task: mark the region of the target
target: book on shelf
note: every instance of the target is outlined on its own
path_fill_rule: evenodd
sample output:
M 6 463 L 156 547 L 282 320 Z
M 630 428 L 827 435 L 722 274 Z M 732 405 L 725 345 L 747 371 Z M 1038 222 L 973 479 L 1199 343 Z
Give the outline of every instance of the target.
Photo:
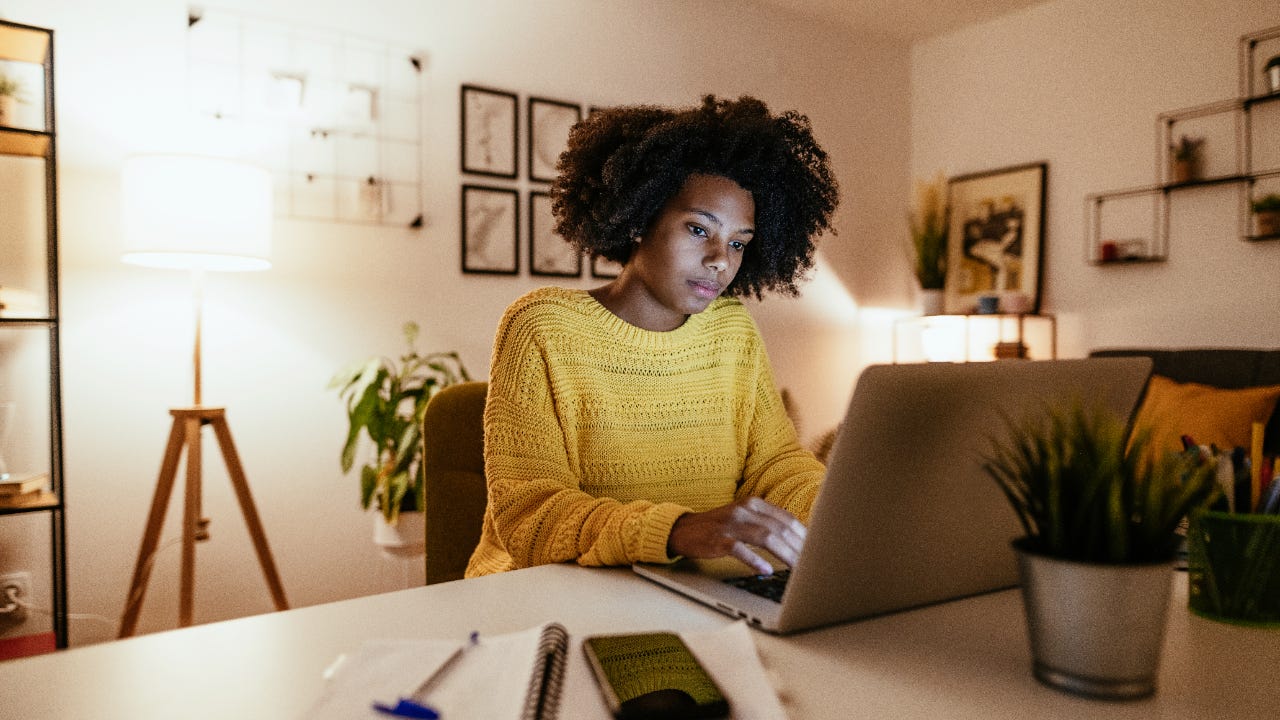
M 48 473 L 18 473 L 10 474 L 6 473 L 0 476 L 0 497 L 21 496 L 44 489 L 48 483 Z
M 448 720 L 556 720 L 568 652 L 568 633 L 559 623 L 548 623 L 517 632 L 452 641 L 430 640 L 370 640 L 350 655 L 341 656 L 331 668 L 323 692 L 304 717 L 312 720 L 390 717 L 375 707 L 390 709 L 405 703 L 424 706 Z

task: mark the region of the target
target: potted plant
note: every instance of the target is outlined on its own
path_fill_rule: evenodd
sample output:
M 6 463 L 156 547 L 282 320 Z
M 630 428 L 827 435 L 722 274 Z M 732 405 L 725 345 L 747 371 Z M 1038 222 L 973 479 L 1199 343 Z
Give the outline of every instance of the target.
M 338 390 L 346 405 L 349 428 L 341 453 L 341 467 L 345 474 L 353 467 L 362 434 L 373 446 L 373 458 L 360 468 L 360 499 L 363 509 L 375 504 L 378 510 L 375 538 L 381 537 L 383 546 L 421 547 L 425 537 L 421 528 L 421 512 L 424 506 L 424 490 L 420 469 L 425 439 L 421 433 L 421 421 L 428 401 L 443 387 L 471 379 L 458 355 L 453 352 L 436 352 L 420 356 L 415 348 L 419 327 L 411 321 L 403 326 L 408 351 L 397 363 L 386 357 L 372 357 L 356 363 L 336 374 L 329 383 L 329 388 Z M 412 517 L 415 529 L 397 528 L 406 517 Z M 393 539 L 397 530 L 408 538 Z
M 1271 193 L 1251 202 L 1252 209 L 1256 217 L 1256 227 L 1258 237 L 1280 235 L 1280 194 Z
M 1182 135 L 1177 142 L 1169 146 L 1172 158 L 1172 174 L 1174 183 L 1183 183 L 1198 179 L 1200 172 L 1200 150 L 1204 142 L 1204 138 L 1198 138 Z
M 947 210 L 945 196 L 946 180 L 939 172 L 932 181 L 916 181 L 915 205 L 908 215 L 913 253 L 913 271 L 920 285 L 923 301 L 923 315 L 939 314 L 942 310 L 943 290 L 945 283 L 947 256 Z
M 8 126 L 14 122 L 15 106 L 21 99 L 22 86 L 19 81 L 0 72 L 0 126 Z
M 993 451 L 984 464 L 1015 510 L 1026 534 L 1014 542 L 1022 585 L 1035 677 L 1049 686 L 1084 695 L 1109 698 L 1140 698 L 1152 694 L 1167 613 L 1174 560 L 1181 541 L 1179 526 L 1190 512 L 1207 506 L 1217 495 L 1213 463 L 1201 459 L 1197 451 L 1156 455 L 1141 432 L 1131 438 L 1125 424 L 1116 415 L 1075 405 L 1064 410 L 1050 409 L 1046 416 L 1009 424 L 1010 436 Z

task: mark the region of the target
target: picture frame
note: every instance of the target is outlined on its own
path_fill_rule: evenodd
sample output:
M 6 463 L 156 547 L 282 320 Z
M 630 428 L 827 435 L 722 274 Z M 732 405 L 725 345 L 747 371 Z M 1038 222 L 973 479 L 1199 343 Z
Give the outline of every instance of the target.
M 948 180 L 948 257 L 944 296 L 944 311 L 949 314 L 971 314 L 977 310 L 980 296 L 994 296 L 1003 299 L 1021 296 L 1015 303 L 1023 314 L 1039 313 L 1045 217 L 1047 162 L 1035 162 L 988 171 L 957 176 Z M 990 301 L 984 301 L 984 310 L 988 310 Z
M 518 192 L 514 189 L 468 184 L 463 184 L 461 190 L 461 263 L 463 273 L 515 275 L 519 273 L 518 239 L 519 235 L 519 211 Z
M 517 178 L 518 98 L 516 93 L 474 85 L 463 84 L 460 91 L 461 169 L 464 173 L 511 179 Z
M 527 152 L 528 156 L 527 171 L 529 180 L 539 182 L 550 182 L 555 179 L 557 160 L 566 147 L 571 127 L 582 119 L 581 105 L 563 101 L 536 97 L 528 97 L 526 118 L 528 127 Z
M 592 258 L 591 267 L 591 277 L 598 279 L 613 279 L 618 277 L 622 268 L 622 264 L 597 256 Z
M 548 192 L 530 191 L 528 196 L 529 260 L 530 274 L 538 276 L 581 277 L 583 268 L 582 256 L 576 247 L 554 233 L 554 221 L 551 196 Z

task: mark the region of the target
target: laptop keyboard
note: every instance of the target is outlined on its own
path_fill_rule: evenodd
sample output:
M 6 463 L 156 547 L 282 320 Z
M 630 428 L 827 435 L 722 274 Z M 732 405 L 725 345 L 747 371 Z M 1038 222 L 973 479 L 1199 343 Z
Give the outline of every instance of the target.
M 790 573 L 790 568 L 783 568 L 770 575 L 754 575 L 742 577 L 728 578 L 723 581 L 734 586 L 776 602 L 781 602 Z

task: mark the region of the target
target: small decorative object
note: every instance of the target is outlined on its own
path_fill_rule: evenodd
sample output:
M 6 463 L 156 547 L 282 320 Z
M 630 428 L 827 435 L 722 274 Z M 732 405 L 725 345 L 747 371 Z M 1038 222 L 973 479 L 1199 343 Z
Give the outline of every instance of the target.
M 1263 69 L 1267 79 L 1270 94 L 1280 92 L 1280 54 L 1270 58 Z
M 1029 312 L 1038 312 L 1043 240 L 1047 163 L 1033 163 L 1003 169 L 952 178 L 949 182 L 949 211 L 945 293 L 945 304 L 947 313 L 968 313 L 976 306 L 978 296 L 1013 291 L 1022 292 L 1029 298 Z
M 947 256 L 947 233 L 945 189 L 947 182 L 940 171 L 932 181 L 916 181 L 914 209 L 908 215 L 913 253 L 913 270 L 922 290 L 922 314 L 927 315 L 937 315 L 943 311 L 943 292 L 945 284 Z
M 1177 142 L 1169 146 L 1172 159 L 1172 177 L 1174 183 L 1184 183 L 1198 179 L 1200 175 L 1200 151 L 1205 139 L 1182 135 Z
M 1258 237 L 1266 237 L 1280 235 L 1280 194 L 1272 193 L 1253 201 L 1251 205 L 1256 218 L 1256 229 Z
M 528 99 L 527 121 L 528 125 L 528 173 L 530 181 L 551 182 L 556 178 L 556 165 L 560 155 L 566 147 L 570 130 L 582 117 L 581 106 L 562 101 L 532 97 Z
M 555 234 L 551 196 L 546 192 L 530 191 L 529 196 L 529 243 L 530 271 L 532 275 L 549 276 L 578 277 L 582 275 L 582 256 L 574 245 Z
M 519 223 L 518 190 L 472 185 L 462 185 L 461 233 L 462 272 L 477 273 L 514 275 L 519 271 L 518 239 Z
M 352 469 L 362 433 L 374 444 L 374 459 L 362 466 L 360 472 L 361 504 L 366 510 L 374 503 L 387 524 L 395 526 L 402 512 L 420 512 L 423 508 L 424 489 L 420 469 L 425 439 L 421 434 L 422 417 L 429 400 L 443 387 L 471 379 L 458 355 L 453 352 L 437 352 L 419 355 L 415 347 L 419 326 L 410 321 L 403 326 L 408 352 L 400 358 L 399 366 L 389 358 L 374 357 L 358 362 L 335 375 L 327 387 L 338 390 L 345 403 L 350 427 L 341 451 L 341 466 L 344 474 Z
M 984 294 L 978 296 L 976 306 L 976 314 L 987 315 L 996 314 L 999 310 L 999 296 L 994 294 Z
M 518 99 L 515 93 L 469 85 L 461 85 L 461 168 L 463 172 L 512 179 L 516 179 L 517 115 Z
M 21 96 L 22 86 L 19 81 L 0 72 L 0 126 L 11 126 L 15 120 L 16 103 L 23 102 Z
M 1075 694 L 1115 699 L 1144 697 L 1154 692 L 1181 523 L 1186 514 L 1205 507 L 1216 498 L 1215 463 L 1203 461 L 1198 452 L 1155 454 L 1145 432 L 1130 438 L 1125 423 L 1115 415 L 1075 405 L 1066 410 L 1049 410 L 1046 417 L 1010 421 L 1010 436 L 984 464 L 1012 505 L 1026 533 L 1013 544 L 1018 557 L 1035 677 L 1044 684 Z

